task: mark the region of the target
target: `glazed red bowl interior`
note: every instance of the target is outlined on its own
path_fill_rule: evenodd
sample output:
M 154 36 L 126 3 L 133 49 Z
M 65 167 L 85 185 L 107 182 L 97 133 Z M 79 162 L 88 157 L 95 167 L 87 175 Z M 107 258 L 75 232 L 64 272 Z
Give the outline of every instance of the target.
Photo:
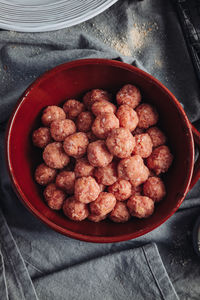
M 94 242 L 113 242 L 131 239 L 142 235 L 154 229 L 165 221 L 177 210 L 184 198 L 188 190 L 193 169 L 194 157 L 194 146 L 189 122 L 181 106 L 172 94 L 158 81 L 148 74 L 135 67 L 116 61 L 97 59 L 75 61 L 64 64 L 57 67 L 46 73 L 30 86 L 20 100 L 10 120 L 7 137 L 7 152 L 8 166 L 12 181 L 19 197 L 28 208 L 38 217 L 52 228 L 65 235 L 82 240 Z M 107 220 L 101 222 L 96 224 L 86 220 L 79 223 L 68 219 L 64 216 L 62 212 L 57 212 L 50 210 L 43 201 L 42 194 L 42 189 L 34 182 L 33 178 L 34 170 L 41 160 L 41 151 L 34 148 L 31 142 L 31 134 L 39 125 L 41 110 L 48 105 L 59 105 L 63 103 L 66 98 L 76 98 L 81 99 L 82 95 L 92 88 L 102 88 L 114 93 L 127 83 L 131 83 L 136 85 L 141 89 L 144 102 L 149 102 L 156 106 L 160 117 L 159 125 L 166 134 L 168 138 L 168 143 L 174 156 L 174 162 L 168 173 L 164 177 L 167 191 L 167 195 L 156 207 L 154 214 L 150 217 L 146 219 L 139 219 L 133 218 L 125 224 L 117 224 Z

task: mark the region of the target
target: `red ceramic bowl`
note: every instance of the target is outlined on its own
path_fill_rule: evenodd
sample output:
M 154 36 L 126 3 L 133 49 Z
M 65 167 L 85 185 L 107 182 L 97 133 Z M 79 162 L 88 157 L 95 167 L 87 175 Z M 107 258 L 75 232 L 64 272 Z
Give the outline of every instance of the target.
M 200 148 L 200 135 L 192 126 L 188 120 L 180 104 L 170 91 L 152 76 L 137 68 L 121 62 L 103 59 L 86 59 L 63 64 L 47 72 L 34 82 L 26 91 L 18 103 L 10 120 L 7 133 L 7 157 L 9 173 L 18 196 L 29 210 L 36 216 L 53 229 L 67 236 L 90 242 L 117 242 L 135 238 L 153 230 L 167 220 L 179 207 L 189 189 L 193 186 L 200 176 L 200 158 L 196 161 L 194 169 L 194 139 Z M 106 220 L 96 224 L 86 220 L 79 223 L 69 220 L 60 212 L 56 212 L 49 209 L 43 200 L 41 188 L 33 181 L 33 176 L 36 166 L 41 160 L 41 152 L 33 147 L 31 141 L 31 134 L 39 125 L 39 118 L 42 109 L 48 105 L 59 105 L 67 98 L 79 98 L 90 89 L 97 88 L 102 88 L 114 93 L 127 83 L 136 84 L 142 91 L 143 101 L 151 103 L 156 106 L 160 117 L 159 125 L 167 135 L 169 144 L 174 157 L 174 162 L 164 179 L 167 191 L 167 195 L 164 200 L 157 205 L 155 212 L 150 218 L 140 220 L 133 217 L 129 222 L 122 224 L 116 224 Z

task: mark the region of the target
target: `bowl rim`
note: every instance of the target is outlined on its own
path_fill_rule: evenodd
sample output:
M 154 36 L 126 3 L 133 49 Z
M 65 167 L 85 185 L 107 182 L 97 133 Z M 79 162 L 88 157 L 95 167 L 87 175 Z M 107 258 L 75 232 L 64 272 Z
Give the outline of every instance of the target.
M 42 74 L 31 84 L 28 87 L 17 102 L 10 117 L 7 125 L 5 141 L 7 170 L 10 176 L 12 185 L 18 197 L 28 210 L 52 229 L 68 237 L 88 242 L 99 243 L 109 243 L 125 241 L 136 238 L 150 232 L 161 225 L 175 213 L 183 201 L 188 191 L 192 177 L 194 164 L 194 145 L 193 136 L 191 128 L 191 124 L 182 106 L 173 94 L 157 79 L 148 73 L 140 69 L 139 68 L 123 62 L 115 60 L 98 58 L 91 58 L 87 59 L 81 59 L 68 62 L 59 65 L 49 70 Z M 150 225 L 134 233 L 119 235 L 121 236 L 108 236 L 88 235 L 81 233 L 77 233 L 71 230 L 61 227 L 53 222 L 41 213 L 30 203 L 20 187 L 14 174 L 10 153 L 10 139 L 14 121 L 18 111 L 30 92 L 43 81 L 54 75 L 58 72 L 80 66 L 89 64 L 96 65 L 100 64 L 107 65 L 124 69 L 131 71 L 137 72 L 138 75 L 153 82 L 156 86 L 167 94 L 172 100 L 180 114 L 182 121 L 186 126 L 188 131 L 187 135 L 190 151 L 189 161 L 188 163 L 189 167 L 186 179 L 187 183 L 184 192 L 180 194 L 180 197 L 175 207 L 171 210 L 169 214 L 153 225 Z

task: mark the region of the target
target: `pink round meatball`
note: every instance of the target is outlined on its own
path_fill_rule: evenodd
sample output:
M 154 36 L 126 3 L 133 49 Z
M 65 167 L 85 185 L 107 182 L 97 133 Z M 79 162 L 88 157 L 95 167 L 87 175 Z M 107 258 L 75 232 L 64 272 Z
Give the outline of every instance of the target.
M 135 146 L 135 139 L 128 129 L 122 128 L 115 128 L 117 129 L 113 129 L 109 134 L 106 140 L 106 144 L 110 152 L 114 155 L 120 158 L 125 158 L 130 156 Z
M 154 126 L 155 127 L 148 128 L 146 132 L 150 135 L 153 145 L 153 147 L 157 147 L 166 143 L 166 136 L 164 134 L 158 127 Z
M 86 177 L 84 177 L 78 178 L 75 182 L 74 195 L 76 200 L 83 203 L 89 203 L 97 199 L 98 196 L 100 192 L 100 189 L 98 184 L 94 178 L 90 176 Z
M 64 201 L 66 197 L 65 193 L 62 190 L 58 189 L 54 183 L 51 183 L 45 188 L 44 193 L 44 198 L 50 208 L 54 210 L 60 210 L 62 207 Z
M 68 119 L 64 119 L 66 120 L 61 120 L 53 121 L 50 126 L 50 130 L 52 138 L 56 141 L 64 141 L 65 138 L 70 135 L 76 132 L 76 128 L 75 124 L 72 120 Z
M 132 187 L 129 181 L 122 179 L 118 179 L 115 183 L 108 187 L 108 192 L 112 193 L 115 197 L 117 201 L 124 201 L 128 199 L 132 194 Z
M 93 133 L 99 138 L 101 139 L 105 139 L 110 131 L 115 128 L 119 128 L 119 121 L 117 117 L 112 113 L 103 113 L 99 115 L 98 115 L 93 123 L 92 128 Z
M 140 105 L 136 108 L 136 110 L 139 120 L 138 127 L 140 128 L 144 128 L 146 129 L 150 127 L 151 126 L 155 125 L 158 121 L 158 114 L 154 107 L 151 106 L 151 105 L 144 103 Z
M 82 132 L 77 132 L 67 137 L 64 141 L 63 146 L 66 153 L 67 154 L 75 158 L 79 158 L 83 156 L 86 153 L 89 142 L 86 134 Z
M 125 104 L 129 106 L 134 109 L 140 103 L 141 99 L 141 95 L 140 91 L 136 86 L 129 84 L 125 85 L 124 85 L 118 92 L 116 96 L 117 101 L 118 105 L 122 105 Z
M 108 101 L 102 100 L 100 101 L 98 101 L 94 102 L 91 108 L 92 111 L 95 116 L 96 116 L 102 113 L 115 113 L 116 111 L 116 106 L 112 103 Z
M 108 150 L 106 145 L 104 141 L 100 140 L 97 140 L 97 141 L 90 143 L 87 150 L 87 154 L 88 160 L 92 166 L 97 167 L 104 167 L 108 165 L 112 161 L 113 157 L 113 156 Z
M 72 171 L 62 171 L 57 175 L 56 180 L 56 184 L 59 188 L 64 190 L 68 194 L 72 194 L 74 193 L 75 177 L 75 173 Z
M 127 202 L 127 206 L 131 215 L 136 217 L 139 218 L 146 218 L 152 215 L 154 211 L 154 202 L 151 198 L 144 196 L 131 196 Z
M 142 158 L 146 158 L 150 156 L 151 155 L 153 146 L 152 141 L 150 137 L 147 133 L 142 133 L 144 134 L 139 134 L 135 136 L 135 146 L 133 151 L 133 155 L 134 154 L 140 155 Z
M 53 182 L 55 178 L 57 173 L 56 170 L 49 167 L 43 163 L 36 168 L 35 173 L 35 179 L 38 184 L 43 185 L 47 185 L 49 183 Z
M 72 119 L 72 120 L 76 118 L 81 112 L 85 110 L 84 104 L 79 101 L 78 101 L 74 99 L 70 99 L 68 100 L 64 103 L 63 108 L 64 112 L 65 112 L 68 119 Z
M 149 175 L 149 171 L 147 167 L 145 166 L 142 158 L 138 155 L 131 156 L 133 157 L 123 159 L 119 162 L 118 167 L 118 174 L 119 178 L 126 179 L 124 180 L 129 180 L 134 187 L 135 187 L 141 184 L 146 181 Z
M 107 186 L 111 185 L 115 182 L 117 181 L 117 167 L 115 162 L 111 162 L 110 164 L 104 167 L 99 167 L 95 169 L 94 175 L 96 179 L 99 184 L 107 185 Z
M 109 217 L 112 221 L 118 223 L 122 223 L 127 222 L 130 218 L 131 217 L 128 209 L 125 203 L 117 201 L 117 202 L 114 208 L 110 214 Z
M 48 106 L 43 112 L 41 120 L 44 125 L 49 127 L 52 122 L 56 120 L 62 120 L 66 119 L 66 115 L 63 109 L 57 106 L 53 106 Z
M 133 131 L 136 127 L 138 123 L 139 120 L 138 119 L 137 113 L 129 106 L 127 105 L 121 105 L 118 109 L 116 115 L 119 120 L 120 127 L 126 128 L 127 129 L 131 131 Z
M 93 176 L 94 170 L 94 166 L 91 165 L 87 159 L 88 158 L 84 158 L 86 157 L 78 159 L 77 158 L 75 167 L 74 171 L 77 178 L 80 177 L 82 177 Z
M 37 147 L 42 148 L 46 147 L 51 141 L 51 136 L 49 128 L 43 127 L 41 127 L 39 128 L 33 132 L 32 137 L 33 144 Z
M 72 196 L 72 197 L 67 198 L 65 202 L 64 201 L 63 210 L 64 214 L 70 219 L 76 221 L 81 221 L 87 218 L 89 214 L 89 210 L 88 209 L 87 204 L 76 201 L 75 197 Z
M 143 194 L 148 197 L 152 199 L 153 201 L 158 202 L 163 198 L 166 194 L 165 186 L 162 180 L 158 177 L 149 177 L 145 183 L 144 182 L 143 189 Z
M 84 98 L 83 96 L 83 101 L 85 105 L 88 109 L 91 108 L 92 104 L 96 101 L 100 101 L 102 100 L 109 101 L 111 100 L 111 96 L 107 91 L 100 89 L 94 89 L 85 94 Z
M 96 215 L 101 216 L 106 215 L 112 211 L 115 206 L 116 202 L 116 199 L 114 195 L 110 193 L 105 192 L 101 192 L 96 200 L 90 203 L 90 209 L 91 213 Z
M 45 148 L 43 152 L 43 158 L 45 162 L 49 167 L 57 169 L 60 169 L 64 167 L 69 163 L 70 159 L 68 155 L 64 152 L 63 148 L 62 143 L 58 142 L 54 142 L 49 144 L 45 147 Z
M 100 215 L 90 214 L 88 217 L 89 220 L 96 223 L 101 221 L 105 219 L 106 219 L 107 215 Z
M 78 117 L 76 123 L 78 131 L 83 132 L 87 132 L 91 130 L 92 124 L 94 120 L 94 117 L 92 113 L 88 111 L 84 111 L 86 112 L 81 112 Z
M 152 153 L 147 159 L 147 166 L 157 174 L 155 175 L 159 175 L 160 173 L 164 173 L 168 170 L 171 165 L 173 160 L 173 156 L 170 151 L 170 150 L 167 146 L 163 145 L 164 146 L 160 146 L 154 149 Z

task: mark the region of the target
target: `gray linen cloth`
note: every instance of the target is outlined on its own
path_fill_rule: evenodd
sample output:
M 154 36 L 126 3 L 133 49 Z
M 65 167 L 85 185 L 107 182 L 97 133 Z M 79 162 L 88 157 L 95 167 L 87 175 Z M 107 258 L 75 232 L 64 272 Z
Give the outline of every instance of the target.
M 181 102 L 190 120 L 200 129 L 200 93 L 199 88 L 173 5 L 169 1 L 159 0 L 151 0 L 135 1 L 119 1 L 105 12 L 91 20 L 73 27 L 49 33 L 38 33 L 32 34 L 0 31 L 0 176 L 0 245 L 0 299 L 11 299 L 15 300 L 24 299 L 96 299 L 179 299 L 199 299 L 200 292 L 199 283 L 200 278 L 199 259 L 195 254 L 192 245 L 192 229 L 196 218 L 200 212 L 200 182 L 193 188 L 177 213 L 161 226 L 150 233 L 135 240 L 112 244 L 95 244 L 82 242 L 65 237 L 51 230 L 29 213 L 17 198 L 11 186 L 5 163 L 4 138 L 6 123 L 17 100 L 32 81 L 45 71 L 61 63 L 81 58 L 100 57 L 121 60 L 143 68 L 156 77 L 168 87 Z

